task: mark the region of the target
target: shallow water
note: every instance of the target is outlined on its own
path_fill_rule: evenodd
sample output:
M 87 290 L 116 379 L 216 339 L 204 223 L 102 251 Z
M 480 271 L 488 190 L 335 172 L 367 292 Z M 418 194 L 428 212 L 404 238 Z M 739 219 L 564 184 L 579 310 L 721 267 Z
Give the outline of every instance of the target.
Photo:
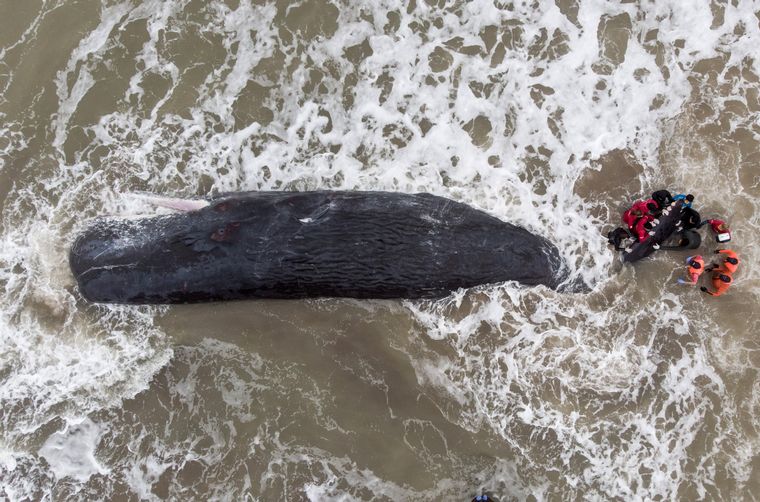
M 158 1 L 6 1 L 0 2 L 0 284 L 4 290 L 0 320 L 0 495 L 11 500 L 38 499 L 467 500 L 485 490 L 503 500 L 637 500 L 690 499 L 756 500 L 760 491 L 760 341 L 758 242 L 760 191 L 760 8 L 754 2 L 508 2 Z M 77 232 L 96 216 L 136 217 L 156 212 L 136 192 L 189 196 L 258 189 L 337 189 L 426 191 L 465 202 L 552 240 L 591 293 L 574 295 L 507 284 L 462 291 L 437 302 L 323 300 L 246 302 L 176 307 L 93 306 L 81 300 L 68 269 L 67 250 Z M 620 264 L 602 238 L 630 199 L 663 187 L 694 193 L 699 212 L 729 218 L 742 264 L 729 295 L 713 299 L 676 284 L 685 253 L 664 253 L 632 267 Z

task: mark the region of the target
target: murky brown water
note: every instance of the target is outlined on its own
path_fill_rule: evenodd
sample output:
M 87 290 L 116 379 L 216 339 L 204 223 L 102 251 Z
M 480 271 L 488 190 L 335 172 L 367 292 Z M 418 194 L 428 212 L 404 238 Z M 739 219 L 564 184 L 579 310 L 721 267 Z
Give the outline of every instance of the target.
M 0 494 L 9 499 L 467 500 L 484 491 L 504 500 L 626 500 L 701 499 L 756 500 L 760 490 L 760 341 L 758 242 L 760 192 L 759 9 L 751 2 L 681 5 L 675 2 L 598 3 L 410 2 L 121 1 L 0 1 L 0 200 L 2 204 L 0 360 Z M 194 196 L 230 190 L 318 189 L 427 191 L 461 200 L 550 238 L 593 291 L 577 295 L 500 284 L 459 293 L 438 302 L 268 301 L 160 308 L 90 306 L 79 297 L 67 266 L 67 251 L 74 234 L 95 216 L 148 214 L 153 211 L 130 192 Z M 633 267 L 620 264 L 601 238 L 630 200 L 662 187 L 693 193 L 701 215 L 728 217 L 743 262 L 730 294 L 714 299 L 676 284 L 685 253 L 662 253 Z M 705 256 L 716 247 L 705 232 Z

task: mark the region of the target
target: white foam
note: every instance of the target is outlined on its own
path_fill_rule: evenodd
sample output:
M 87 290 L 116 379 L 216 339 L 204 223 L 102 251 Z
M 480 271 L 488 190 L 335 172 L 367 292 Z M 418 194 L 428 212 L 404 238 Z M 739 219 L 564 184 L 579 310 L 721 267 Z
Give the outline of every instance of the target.
M 61 148 L 67 133 L 66 128 L 72 115 L 80 102 L 95 81 L 87 65 L 81 65 L 77 73 L 78 64 L 87 60 L 88 56 L 98 54 L 105 46 L 114 27 L 130 9 L 130 5 L 125 2 L 104 8 L 101 17 L 102 22 L 86 37 L 82 40 L 77 48 L 72 52 L 67 67 L 58 74 L 56 80 L 57 91 L 59 99 L 59 106 L 54 128 L 55 132 L 54 146 Z M 70 87 L 67 83 L 67 79 L 76 74 L 76 79 Z
M 153 485 L 157 482 L 162 474 L 173 465 L 172 462 L 162 462 L 156 456 L 151 454 L 137 462 L 133 463 L 126 474 L 126 480 L 129 485 L 137 496 L 144 500 L 156 499 L 156 495 L 152 490 Z
M 58 478 L 70 477 L 79 481 L 85 481 L 95 474 L 108 474 L 109 469 L 99 463 L 95 456 L 95 450 L 101 434 L 101 430 L 99 426 L 86 417 L 78 420 L 70 420 L 62 430 L 50 435 L 39 451 L 39 455 L 47 460 L 50 467 Z
M 412 13 L 400 2 L 367 2 L 342 7 L 336 34 L 285 47 L 279 37 L 276 7 L 243 0 L 235 10 L 222 3 L 208 3 L 197 16 L 185 1 L 120 2 L 102 10 L 98 25 L 84 36 L 55 80 L 58 105 L 51 127 L 57 171 L 13 192 L 3 210 L 0 274 L 5 299 L 0 326 L 3 383 L 0 392 L 2 406 L 34 403 L 4 418 L 5 440 L 20 442 L 55 417 L 77 417 L 112 406 L 146 388 L 152 375 L 168 362 L 172 350 L 152 322 L 161 309 L 82 306 L 73 290 L 66 262 L 66 246 L 90 216 L 115 214 L 134 216 L 150 211 L 142 201 L 121 197 L 134 189 L 179 196 L 205 196 L 210 191 L 332 188 L 425 191 L 461 200 L 555 241 L 573 274 L 595 288 L 591 295 L 571 296 L 509 284 L 456 293 L 443 301 L 407 304 L 429 342 L 447 345 L 456 356 L 449 358 L 420 349 L 409 354 L 422 388 L 444 396 L 448 418 L 471 432 L 487 428 L 526 459 L 483 483 L 505 479 L 522 497 L 552 498 L 555 483 L 525 475 L 535 458 L 561 473 L 561 485 L 593 498 L 670 498 L 687 482 L 702 493 L 715 478 L 716 458 L 728 454 L 738 483 L 748 478 L 756 445 L 704 453 L 697 476 L 684 468 L 695 437 L 716 396 L 721 402 L 719 446 L 728 445 L 736 414 L 703 338 L 722 331 L 720 324 L 684 298 L 687 293 L 667 294 L 631 319 L 617 284 L 632 277 L 606 279 L 614 260 L 599 235 L 604 222 L 589 215 L 590 202 L 573 193 L 574 183 L 594 160 L 615 149 L 627 149 L 644 168 L 642 180 L 647 187 L 670 178 L 700 194 L 701 203 L 727 215 L 739 206 L 751 219 L 734 223 L 734 239 L 745 244 L 747 265 L 759 259 L 760 202 L 735 174 L 718 173 L 716 166 L 740 164 L 741 154 L 703 150 L 696 160 L 686 153 L 690 125 L 678 120 L 695 92 L 688 78 L 697 60 L 727 54 L 726 68 L 745 63 L 757 73 L 756 43 L 760 35 L 751 1 L 725 5 L 724 24 L 713 30 L 710 6 L 659 2 L 645 5 L 579 2 L 577 27 L 553 3 L 515 4 L 510 12 L 484 0 L 453 6 L 460 14 L 419 2 Z M 63 150 L 82 101 L 108 70 L 125 26 L 145 19 L 144 39 L 120 104 L 93 124 L 78 124 L 92 140 L 67 163 Z M 324 475 L 304 488 L 311 499 L 346 499 L 360 486 L 370 486 L 378 498 L 410 499 L 421 495 L 324 451 L 295 446 L 284 453 L 281 462 L 311 459 Z M 59 453 L 50 453 L 54 472 L 82 481 L 102 468 L 93 457 L 97 425 L 47 439 L 51 446 L 72 444 L 75 466 L 69 475 Z M 604 18 L 625 13 L 633 20 L 624 61 L 604 75 L 593 70 L 601 59 L 597 29 Z M 213 68 L 201 53 L 178 59 L 167 42 L 188 33 L 208 33 L 220 37 L 224 58 Z M 274 112 L 271 123 L 234 124 L 235 103 L 250 80 L 270 90 L 261 104 Z M 496 64 L 479 36 L 483 28 L 519 22 L 523 38 Z M 132 458 L 127 483 L 146 499 L 168 464 L 160 457 Z M 256 415 L 246 404 L 255 388 L 227 374 L 222 400 L 241 421 Z M 1 115 L 0 169 L 28 146 L 20 125 Z M 527 49 L 545 30 L 549 41 L 557 29 L 567 36 L 567 52 L 556 60 L 537 56 Z M 748 82 L 724 72 L 714 78 L 736 90 L 727 97 L 703 88 L 716 110 L 732 99 L 747 101 Z M 555 435 L 560 458 L 547 460 L 520 434 L 526 424 L 534 435 Z M 171 389 L 181 406 L 196 407 L 199 380 L 193 372 Z M 758 267 L 744 267 L 734 290 L 756 300 L 760 297 Z M 483 145 L 474 145 L 464 126 L 477 117 L 485 117 L 493 128 Z M 257 74 L 257 65 L 281 49 L 289 73 Z M 357 65 L 343 57 L 346 48 L 366 41 L 374 52 Z M 427 57 L 443 46 L 452 58 L 450 68 L 432 73 Z M 164 94 L 148 100 L 148 78 L 157 74 L 168 81 Z M 481 46 L 483 56 L 464 55 L 446 44 L 457 36 L 464 46 Z M 684 151 L 683 166 L 659 166 L 664 151 Z M 397 10 L 401 22 L 396 33 L 383 31 L 389 9 Z M 731 118 L 731 129 L 750 128 L 757 113 Z M 303 91 L 316 69 L 327 92 Z M 103 169 L 97 172 L 88 157 L 96 147 L 104 148 Z M 659 60 L 645 38 L 654 28 L 662 46 Z M 192 72 L 205 72 L 188 99 L 185 94 Z M 355 75 L 358 81 L 349 92 L 354 105 L 344 107 L 345 84 Z M 453 485 L 461 480 L 442 480 L 442 489 L 424 494 L 436 499 Z M 537 105 L 531 94 L 540 85 L 551 89 Z M 527 172 L 532 157 L 546 164 L 536 172 Z M 388 91 L 376 83 L 381 75 L 394 80 Z M 676 336 L 676 345 L 663 348 L 662 336 Z M 648 485 L 638 471 L 641 466 L 653 473 Z M 5 470 L 20 456 L 1 456 Z M 328 416 L 318 418 L 326 428 L 338 427 Z M 569 467 L 581 457 L 586 464 L 583 471 Z M 18 43 L 34 36 L 37 20 Z M 694 337 L 693 344 L 678 344 L 678 337 Z M 738 364 L 725 354 L 720 366 Z M 743 352 L 727 343 L 727 354 Z M 201 349 L 219 355 L 207 342 Z M 745 35 L 733 32 L 741 22 Z M 724 174 L 720 187 L 711 181 Z

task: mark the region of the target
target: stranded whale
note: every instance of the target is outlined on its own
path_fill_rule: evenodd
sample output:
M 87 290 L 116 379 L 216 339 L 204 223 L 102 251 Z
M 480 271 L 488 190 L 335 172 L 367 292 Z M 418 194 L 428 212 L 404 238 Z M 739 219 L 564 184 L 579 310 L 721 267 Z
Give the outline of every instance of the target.
M 315 191 L 311 192 L 247 192 L 226 194 L 207 201 L 172 202 L 171 206 L 187 212 L 134 220 L 98 220 L 77 237 L 70 251 L 70 266 L 84 298 L 94 302 L 140 304 L 187 303 L 257 298 L 350 297 L 357 298 L 433 298 L 447 295 L 455 289 L 507 281 L 557 288 L 565 277 L 565 267 L 556 248 L 545 239 L 467 205 L 430 194 L 413 194 L 380 192 Z

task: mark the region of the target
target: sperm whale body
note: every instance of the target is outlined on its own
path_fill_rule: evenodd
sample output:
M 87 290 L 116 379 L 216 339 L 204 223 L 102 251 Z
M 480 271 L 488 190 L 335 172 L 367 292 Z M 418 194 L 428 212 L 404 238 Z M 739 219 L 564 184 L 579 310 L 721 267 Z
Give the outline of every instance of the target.
M 77 237 L 70 251 L 70 265 L 83 297 L 92 302 L 136 304 L 173 304 L 260 298 L 352 297 L 357 298 L 432 298 L 444 296 L 456 289 L 507 281 L 557 288 L 562 283 L 565 268 L 556 248 L 548 240 L 462 203 L 435 195 L 380 192 L 317 191 L 309 192 L 240 192 L 183 204 L 174 200 L 170 206 L 183 212 L 134 220 L 99 219 Z

